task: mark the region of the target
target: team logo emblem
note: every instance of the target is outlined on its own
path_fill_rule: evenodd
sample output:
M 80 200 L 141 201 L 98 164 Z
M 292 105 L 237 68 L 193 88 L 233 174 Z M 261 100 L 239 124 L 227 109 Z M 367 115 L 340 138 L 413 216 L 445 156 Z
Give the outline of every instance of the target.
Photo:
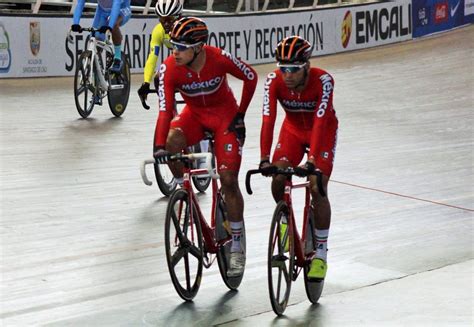
M 232 144 L 225 144 L 225 145 L 224 147 L 226 152 L 231 152 L 232 150 Z
M 341 42 L 343 47 L 346 48 L 348 45 L 350 39 L 352 26 L 352 15 L 350 11 L 347 11 L 344 17 L 341 27 Z
M 33 55 L 35 56 L 39 53 L 40 49 L 40 22 L 30 22 L 30 49 Z

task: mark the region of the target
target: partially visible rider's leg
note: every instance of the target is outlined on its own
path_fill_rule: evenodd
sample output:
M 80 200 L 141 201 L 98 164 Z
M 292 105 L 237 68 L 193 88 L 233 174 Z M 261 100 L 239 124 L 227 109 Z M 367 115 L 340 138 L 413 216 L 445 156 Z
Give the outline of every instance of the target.
M 167 139 L 166 144 L 166 150 L 173 154 L 182 152 L 186 147 L 186 139 L 183 133 L 180 129 L 170 129 Z M 176 179 L 178 183 L 182 184 L 183 170 L 183 163 L 174 161 L 172 161 L 167 164 Z
M 272 178 L 272 183 L 271 188 L 273 197 L 276 203 L 280 202 L 279 201 L 283 200 L 284 196 L 284 191 L 286 176 L 282 175 L 277 175 Z M 289 162 L 285 161 L 277 161 L 271 164 L 279 168 L 284 169 L 290 167 L 291 165 Z
M 123 40 L 122 34 L 120 28 L 122 21 L 122 16 L 119 16 L 112 30 L 112 39 L 114 46 L 115 53 L 114 54 L 114 59 L 120 59 L 121 61 L 121 48 L 122 38 Z
M 229 268 L 227 273 L 229 277 L 235 277 L 243 274 L 245 267 L 245 254 L 241 242 L 244 231 L 243 211 L 244 207 L 243 197 L 238 184 L 238 172 L 229 170 L 219 171 L 222 186 L 222 190 L 225 197 L 227 212 L 227 217 L 229 221 L 232 234 L 232 242 Z
M 327 193 L 327 188 L 329 180 L 328 176 L 322 174 L 322 182 L 325 193 L 326 191 L 326 196 L 322 198 L 317 186 L 317 176 L 310 176 L 312 199 L 313 197 L 315 231 L 316 237 L 316 258 L 312 263 L 311 268 L 308 274 L 309 277 L 314 278 L 324 279 L 326 274 L 327 266 L 327 244 L 331 218 L 331 208 Z

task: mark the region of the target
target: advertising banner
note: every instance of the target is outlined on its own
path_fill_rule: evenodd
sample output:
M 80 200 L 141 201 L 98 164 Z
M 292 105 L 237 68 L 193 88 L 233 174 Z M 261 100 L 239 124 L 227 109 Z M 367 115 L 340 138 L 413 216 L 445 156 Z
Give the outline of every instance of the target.
M 274 62 L 274 50 L 280 39 L 291 35 L 299 35 L 310 41 L 313 46 L 312 56 L 316 56 L 392 43 L 410 39 L 412 31 L 410 0 L 401 0 L 396 2 L 391 2 L 297 12 L 214 17 L 204 17 L 210 32 L 208 44 L 219 47 L 251 64 Z M 77 58 L 86 46 L 86 34 L 73 33 L 73 43 L 67 43 L 66 36 L 72 22 L 72 17 L 49 17 L 34 15 L 30 16 L 0 16 L 0 77 L 73 76 Z M 132 72 L 137 73 L 142 72 L 149 52 L 150 33 L 158 20 L 153 17 L 134 17 L 122 28 L 123 40 L 123 50 L 129 57 Z M 87 27 L 92 24 L 92 16 L 81 19 L 80 25 Z M 161 60 L 171 54 L 170 50 L 166 48 L 161 51 Z
M 419 37 L 430 34 L 447 30 L 470 23 L 474 23 L 474 0 L 412 0 L 413 12 L 413 23 L 414 27 L 413 32 L 413 37 Z
M 335 21 L 336 39 L 335 44 L 337 52 L 366 48 L 376 46 L 408 40 L 412 38 L 411 0 L 402 1 L 375 4 L 368 6 L 345 7 L 335 10 Z

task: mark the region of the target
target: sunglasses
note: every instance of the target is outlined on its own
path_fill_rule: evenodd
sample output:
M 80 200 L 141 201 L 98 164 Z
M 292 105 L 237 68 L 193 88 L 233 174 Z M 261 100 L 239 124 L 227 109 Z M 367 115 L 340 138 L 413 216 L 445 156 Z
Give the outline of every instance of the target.
M 200 44 L 190 44 L 192 45 L 187 44 L 175 43 L 177 42 L 170 41 L 171 44 L 173 49 L 176 50 L 180 52 L 185 51 L 190 48 L 192 48 Z
M 306 63 L 299 65 L 290 65 L 282 64 L 278 63 L 277 65 L 282 73 L 284 74 L 287 73 L 292 73 L 292 74 L 297 72 L 304 67 L 305 67 Z
M 172 23 L 180 17 L 178 16 L 165 16 L 163 17 L 159 17 L 159 20 L 161 23 L 170 24 Z

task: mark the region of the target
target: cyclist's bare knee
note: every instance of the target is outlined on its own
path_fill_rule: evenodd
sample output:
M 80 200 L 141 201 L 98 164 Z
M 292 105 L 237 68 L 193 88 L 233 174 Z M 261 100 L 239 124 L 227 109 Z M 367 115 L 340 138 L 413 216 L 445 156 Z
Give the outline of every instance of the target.
M 186 148 L 186 141 L 185 137 L 183 133 L 180 129 L 171 129 L 169 132 L 166 143 L 166 150 L 172 153 L 176 153 L 180 152 L 184 149 Z

